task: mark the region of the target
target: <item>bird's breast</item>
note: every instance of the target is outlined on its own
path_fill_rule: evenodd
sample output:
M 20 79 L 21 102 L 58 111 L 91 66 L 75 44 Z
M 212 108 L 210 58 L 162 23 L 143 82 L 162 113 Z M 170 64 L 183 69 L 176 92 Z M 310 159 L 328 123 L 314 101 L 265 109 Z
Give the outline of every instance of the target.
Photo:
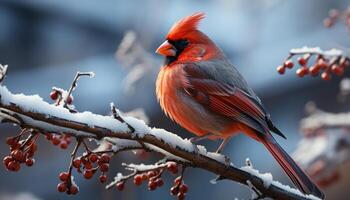
M 174 65 L 169 67 L 167 66 L 162 68 L 159 73 L 156 84 L 156 91 L 157 97 L 161 107 L 168 116 L 175 121 L 180 125 L 188 130 L 193 133 L 199 136 L 211 133 L 218 135 L 220 135 L 222 131 L 226 129 L 232 121 L 217 115 L 212 112 L 207 108 L 196 101 L 184 91 L 188 86 L 188 82 L 186 78 L 186 75 L 181 65 Z

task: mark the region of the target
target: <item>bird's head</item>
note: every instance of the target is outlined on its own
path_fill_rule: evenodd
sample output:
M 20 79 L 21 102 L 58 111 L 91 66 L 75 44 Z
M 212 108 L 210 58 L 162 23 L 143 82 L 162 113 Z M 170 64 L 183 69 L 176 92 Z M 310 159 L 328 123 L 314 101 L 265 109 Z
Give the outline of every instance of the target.
M 180 20 L 173 25 L 166 37 L 166 40 L 160 45 L 155 52 L 166 57 L 165 65 L 169 65 L 175 61 L 193 61 L 208 60 L 214 58 L 219 58 L 223 55 L 220 50 L 205 34 L 198 30 L 198 26 L 200 21 L 205 17 L 204 13 L 196 13 Z

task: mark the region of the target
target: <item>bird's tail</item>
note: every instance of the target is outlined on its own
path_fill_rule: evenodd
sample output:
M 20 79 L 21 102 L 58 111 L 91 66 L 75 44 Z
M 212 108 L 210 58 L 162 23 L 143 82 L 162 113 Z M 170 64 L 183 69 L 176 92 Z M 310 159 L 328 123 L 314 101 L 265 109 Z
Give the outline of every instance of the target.
M 277 161 L 294 184 L 300 190 L 304 193 L 307 194 L 311 194 L 318 197 L 322 199 L 324 199 L 324 195 L 320 189 L 315 185 L 305 173 L 295 162 L 282 148 L 276 141 L 273 137 L 272 135 L 268 134 L 269 135 L 264 135 L 264 137 L 260 138 L 262 142 Z

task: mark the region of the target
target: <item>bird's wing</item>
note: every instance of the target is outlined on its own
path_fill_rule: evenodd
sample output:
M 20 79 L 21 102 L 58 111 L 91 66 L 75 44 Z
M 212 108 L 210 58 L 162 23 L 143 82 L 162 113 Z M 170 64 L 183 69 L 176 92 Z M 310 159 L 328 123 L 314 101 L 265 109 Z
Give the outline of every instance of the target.
M 261 133 L 265 133 L 270 129 L 266 121 L 266 112 L 257 100 L 256 98 L 240 88 L 232 84 L 226 83 L 215 79 L 199 66 L 200 64 L 184 64 L 183 70 L 184 69 L 187 79 L 186 78 L 187 83 L 184 90 L 199 103 L 207 107 L 211 110 L 216 113 L 240 122 L 256 130 Z

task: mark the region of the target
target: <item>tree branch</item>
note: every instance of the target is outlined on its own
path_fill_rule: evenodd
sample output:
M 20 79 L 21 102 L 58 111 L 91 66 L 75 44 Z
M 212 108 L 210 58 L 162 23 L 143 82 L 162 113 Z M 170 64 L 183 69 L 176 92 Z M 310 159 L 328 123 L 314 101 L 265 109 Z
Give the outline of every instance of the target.
M 128 125 L 117 120 L 110 116 L 103 116 L 94 114 L 89 112 L 71 113 L 66 109 L 62 107 L 56 107 L 45 102 L 38 96 L 26 96 L 22 94 L 14 95 L 8 91 L 6 87 L 0 85 L 0 111 L 3 122 L 10 122 L 18 125 L 22 128 L 31 128 L 42 133 L 55 132 L 55 133 L 68 134 L 78 137 L 101 139 L 106 137 L 126 140 L 132 143 L 131 146 L 140 147 L 139 141 L 144 143 L 147 148 L 161 153 L 167 157 L 167 158 L 189 163 L 194 167 L 203 169 L 218 175 L 222 178 L 232 180 L 247 185 L 247 181 L 267 197 L 279 199 L 318 199 L 312 196 L 307 196 L 302 194 L 296 190 L 288 190 L 280 184 L 273 182 L 267 185 L 266 182 L 259 173 L 254 173 L 250 170 L 239 169 L 233 166 L 225 164 L 225 159 L 223 155 L 209 152 L 202 146 L 197 146 L 191 143 L 189 140 L 183 139 L 176 135 L 161 129 L 150 128 L 141 121 L 127 116 L 124 120 L 136 130 L 132 133 L 129 133 Z

